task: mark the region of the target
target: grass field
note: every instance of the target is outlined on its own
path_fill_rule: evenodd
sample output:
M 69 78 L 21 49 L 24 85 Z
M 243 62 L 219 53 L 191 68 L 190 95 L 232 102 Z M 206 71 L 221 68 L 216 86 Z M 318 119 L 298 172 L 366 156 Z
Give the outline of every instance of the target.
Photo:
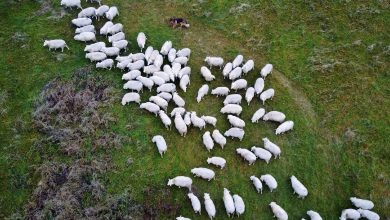
M 275 123 L 248 123 L 253 112 L 262 106 L 259 100 L 254 100 L 249 107 L 244 101 L 242 118 L 247 122 L 245 139 L 241 142 L 229 139 L 224 151 L 217 146 L 210 154 L 204 149 L 201 137 L 204 131 L 191 128 L 184 139 L 174 129 L 167 131 L 158 118 L 140 109 L 134 104 L 124 107 L 119 104 L 123 93 L 121 74 L 118 70 L 94 72 L 112 82 L 118 96 L 117 104 L 109 109 L 118 120 L 112 130 L 131 139 L 121 148 L 104 152 L 112 157 L 115 168 L 100 178 L 110 193 L 120 194 L 129 189 L 139 203 L 154 206 L 161 203 L 180 205 L 179 214 L 195 219 L 206 219 L 205 210 L 201 217 L 193 214 L 184 189 L 166 188 L 167 178 L 179 175 L 190 175 L 190 169 L 199 166 L 212 167 L 206 164 L 207 157 L 218 155 L 228 160 L 225 170 L 216 169 L 216 180 L 209 182 L 193 177 L 197 193 L 209 192 L 217 206 L 217 219 L 226 219 L 221 196 L 224 187 L 242 196 L 248 207 L 243 219 L 272 219 L 268 204 L 273 200 L 286 209 L 291 219 L 307 218 L 304 213 L 310 209 L 318 211 L 326 219 L 336 219 L 344 208 L 350 207 L 349 197 L 358 196 L 375 201 L 375 210 L 384 219 L 390 218 L 390 126 L 390 77 L 389 73 L 390 61 L 390 4 L 385 1 L 342 1 L 335 3 L 304 1 L 297 3 L 282 1 L 181 1 L 130 1 L 110 0 L 103 3 L 118 6 L 121 15 L 114 21 L 124 23 L 126 38 L 132 42 L 131 51 L 138 51 L 135 40 L 137 33 L 143 31 L 148 37 L 147 45 L 158 48 L 167 40 L 172 40 L 175 48 L 189 47 L 193 51 L 189 64 L 192 70 L 191 84 L 187 93 L 180 93 L 186 99 L 186 108 L 202 114 L 218 116 L 218 130 L 225 131 L 229 126 L 225 117 L 218 113 L 224 99 L 208 95 L 199 105 L 195 99 L 198 88 L 205 82 L 199 73 L 205 55 L 217 55 L 231 61 L 238 53 L 255 60 L 256 69 L 245 78 L 253 83 L 264 63 L 273 63 L 276 70 L 266 81 L 266 86 L 276 89 L 275 98 L 264 106 L 266 110 L 280 110 L 295 122 L 294 131 L 281 136 L 274 136 Z M 2 73 L 0 80 L 0 116 L 2 125 L 0 129 L 1 150 L 0 157 L 0 219 L 23 210 L 40 178 L 36 168 L 47 160 L 66 160 L 59 150 L 52 146 L 44 153 L 38 152 L 33 146 L 42 136 L 33 128 L 31 114 L 34 110 L 34 104 L 43 86 L 55 77 L 70 78 L 74 70 L 91 64 L 84 58 L 83 43 L 75 42 L 70 21 L 77 11 L 69 11 L 62 19 L 54 20 L 52 12 L 60 9 L 58 1 L 53 1 L 54 8 L 44 13 L 41 2 L 8 0 L 0 2 L 1 27 L 0 38 L 0 69 Z M 237 147 L 249 147 L 262 144 L 262 137 L 268 137 L 282 147 L 282 158 L 267 165 L 261 161 L 250 167 L 234 152 Z M 274 174 L 280 186 L 273 194 L 266 190 L 262 195 L 256 194 L 248 176 L 266 174 Z M 71 49 L 61 57 L 59 52 L 50 52 L 42 45 L 45 38 L 64 38 Z M 294 196 L 288 179 L 292 175 L 296 176 L 309 188 L 309 196 L 303 201 Z M 164 20 L 173 15 L 186 17 L 192 25 L 189 30 L 174 30 L 168 27 Z M 157 134 L 163 134 L 169 146 L 167 154 L 162 159 L 150 139 Z M 229 82 L 222 79 L 220 70 L 212 69 L 218 79 L 209 84 L 211 88 L 222 85 L 229 86 Z M 160 212 L 157 219 L 173 219 L 172 212 Z M 148 187 L 156 189 L 151 197 L 145 192 Z M 142 96 L 145 101 L 151 93 L 145 91 Z M 127 162 L 130 158 L 134 161 L 130 166 Z M 208 126 L 206 131 L 215 129 Z

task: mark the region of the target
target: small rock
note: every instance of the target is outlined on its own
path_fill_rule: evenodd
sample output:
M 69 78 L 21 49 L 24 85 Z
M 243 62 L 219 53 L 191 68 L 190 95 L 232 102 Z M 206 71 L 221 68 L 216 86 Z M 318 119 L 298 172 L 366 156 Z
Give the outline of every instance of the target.
M 58 54 L 55 55 L 55 56 L 57 60 L 58 61 L 62 61 L 68 56 L 66 54 L 60 53 Z
M 132 158 L 128 158 L 127 161 L 127 163 L 129 166 L 133 164 L 134 162 Z

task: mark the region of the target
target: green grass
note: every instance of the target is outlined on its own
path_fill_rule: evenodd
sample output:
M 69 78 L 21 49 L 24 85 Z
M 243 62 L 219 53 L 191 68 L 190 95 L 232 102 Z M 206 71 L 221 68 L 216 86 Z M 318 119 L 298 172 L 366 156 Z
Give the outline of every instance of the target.
M 212 1 L 201 3 L 197 1 L 152 1 L 144 2 L 111 0 L 104 3 L 118 5 L 121 14 L 116 21 L 123 23 L 127 37 L 132 41 L 131 51 L 137 50 L 135 39 L 140 30 L 148 35 L 148 44 L 158 48 L 167 40 L 172 40 L 175 48 L 188 47 L 193 50 L 190 61 L 192 72 L 190 90 L 184 94 L 187 109 L 196 111 L 201 114 L 218 116 L 218 130 L 225 131 L 229 126 L 225 117 L 218 113 L 224 99 L 208 95 L 199 105 L 195 100 L 198 88 L 205 83 L 198 72 L 206 55 L 217 55 L 231 61 L 238 53 L 255 60 L 256 69 L 246 77 L 253 83 L 264 63 L 273 63 L 276 70 L 266 81 L 266 87 L 275 87 L 276 95 L 272 101 L 265 104 L 266 110 L 276 109 L 284 112 L 296 125 L 293 132 L 276 137 L 273 132 L 277 125 L 270 123 L 248 124 L 252 112 L 263 105 L 255 99 L 249 107 L 243 102 L 244 110 L 242 116 L 247 122 L 246 135 L 242 142 L 229 140 L 224 151 L 217 146 L 210 154 L 203 145 L 201 137 L 204 131 L 191 128 L 185 138 L 181 138 L 174 128 L 170 131 L 166 130 L 159 119 L 133 105 L 122 107 L 119 101 L 123 93 L 119 70 L 95 72 L 114 81 L 118 99 L 117 105 L 110 109 L 118 120 L 112 131 L 131 137 L 129 143 L 119 150 L 113 149 L 110 153 L 117 168 L 104 177 L 106 188 L 113 193 L 120 193 L 129 188 L 140 203 L 144 201 L 143 190 L 148 186 L 166 188 L 167 179 L 177 175 L 190 175 L 190 169 L 197 166 L 212 167 L 206 164 L 207 157 L 218 155 L 227 159 L 227 167 L 223 170 L 216 169 L 216 180 L 209 182 L 193 177 L 198 194 L 209 192 L 217 206 L 217 219 L 226 219 L 222 201 L 223 187 L 243 196 L 247 209 L 243 219 L 272 219 L 268 203 L 274 200 L 287 210 L 291 219 L 303 218 L 308 209 L 318 210 L 325 219 L 335 219 L 343 208 L 351 207 L 348 198 L 355 195 L 371 199 L 375 202 L 375 209 L 383 219 L 389 218 L 390 178 L 389 159 L 390 152 L 388 147 L 390 130 L 389 75 L 389 6 L 384 2 L 348 1 L 337 3 L 322 3 L 311 2 L 293 3 L 281 1 L 247 1 L 252 7 L 241 13 L 231 13 L 230 9 L 238 6 L 240 1 Z M 34 109 L 34 102 L 42 87 L 50 80 L 56 77 L 68 78 L 74 70 L 88 64 L 84 58 L 83 43 L 73 41 L 73 29 L 70 25 L 71 14 L 58 21 L 47 19 L 50 13 L 43 16 L 33 16 L 40 7 L 38 3 L 24 1 L 10 5 L 6 10 L 7 1 L 0 3 L 1 24 L 4 28 L 0 34 L 0 69 L 3 75 L 0 79 L 1 94 L 6 94 L 6 101 L 0 101 L 2 109 L 7 109 L 6 113 L 0 115 L 2 125 L 0 129 L 1 148 L 0 163 L 1 189 L 0 216 L 7 216 L 23 208 L 39 178 L 35 172 L 35 166 L 46 160 L 57 160 L 62 158 L 53 145 L 49 154 L 40 155 L 33 146 L 40 136 L 31 126 L 31 113 Z M 267 164 L 258 161 L 254 166 L 248 166 L 235 152 L 235 148 L 262 144 L 261 138 L 267 136 L 282 147 L 282 158 Z M 249 175 L 259 175 L 270 172 L 279 181 L 279 187 L 273 194 L 266 191 L 261 195 L 257 195 L 249 179 Z M 44 38 L 65 38 L 71 50 L 64 52 L 67 56 L 60 63 L 55 57 L 59 52 L 50 52 L 41 46 Z M 173 195 L 168 200 L 182 205 L 180 212 L 183 216 L 199 219 L 206 219 L 205 210 L 201 217 L 193 214 L 184 189 L 171 188 Z M 288 178 L 294 174 L 309 188 L 309 197 L 302 201 L 292 194 Z M 191 22 L 191 28 L 183 31 L 170 29 L 163 20 L 173 15 L 184 16 Z M 162 159 L 150 139 L 157 134 L 163 134 L 169 146 L 167 154 Z M 209 84 L 211 88 L 221 85 L 230 86 L 229 82 L 221 79 L 220 71 L 212 69 L 218 79 Z M 25 42 L 14 42 L 11 38 L 16 31 L 26 33 L 28 37 Z M 355 136 L 349 139 L 345 134 L 348 129 L 354 130 Z M 131 166 L 126 163 L 129 157 L 135 161 Z M 144 91 L 143 100 L 151 93 Z M 165 198 L 161 195 L 156 195 L 156 200 Z M 375 44 L 372 50 L 367 49 L 371 44 Z M 206 131 L 215 129 L 208 126 Z M 332 68 L 325 68 L 328 63 Z M 56 9 L 60 3 L 55 2 Z

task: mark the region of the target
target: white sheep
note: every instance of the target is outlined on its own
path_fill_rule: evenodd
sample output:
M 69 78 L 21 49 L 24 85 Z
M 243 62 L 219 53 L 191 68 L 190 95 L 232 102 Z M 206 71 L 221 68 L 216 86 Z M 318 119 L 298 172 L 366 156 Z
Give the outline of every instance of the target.
M 96 43 L 90 44 L 85 47 L 84 51 L 87 52 L 99 52 L 102 48 L 106 46 L 105 42 L 98 42 Z
M 176 78 L 177 76 L 178 78 L 178 75 L 181 69 L 181 64 L 179 63 L 173 62 L 172 65 L 172 69 L 171 67 L 172 72 Z
M 245 75 L 246 74 L 250 71 L 254 69 L 254 61 L 252 60 L 248 60 L 242 67 L 242 71 Z
M 113 67 L 114 61 L 111 59 L 106 59 L 100 62 L 96 63 L 96 68 L 100 68 L 112 70 L 110 69 Z
M 166 92 L 163 92 L 159 93 L 156 95 L 164 99 L 169 102 L 172 98 L 172 94 Z
M 237 55 L 235 59 L 234 59 L 232 63 L 233 67 L 234 68 L 235 68 L 241 65 L 243 62 L 244 57 L 241 55 Z
M 222 72 L 224 78 L 227 78 L 225 77 L 229 76 L 230 72 L 233 70 L 233 66 L 231 62 L 228 62 L 225 66 Z
M 100 17 L 104 16 L 107 11 L 109 10 L 109 6 L 105 5 L 101 5 L 100 7 L 95 10 L 95 15 L 98 20 L 100 20 Z
M 147 40 L 146 35 L 142 32 L 140 32 L 137 37 L 137 43 L 140 48 L 141 48 L 141 53 L 142 51 L 145 46 L 146 40 Z
M 240 115 L 242 111 L 242 107 L 240 105 L 234 104 L 228 104 L 224 106 L 220 111 L 221 113 L 226 114 L 231 114 Z
M 109 37 L 108 36 L 108 41 L 111 43 L 121 40 L 124 40 L 125 38 L 125 34 L 123 32 L 119 32 L 115 34 Z
M 360 218 L 361 216 L 359 212 L 357 210 L 353 209 L 344 209 L 341 214 L 340 218 L 338 219 L 342 220 L 351 219 L 356 220 Z
M 83 32 L 74 36 L 74 40 L 87 42 L 88 41 L 96 41 L 96 38 L 95 33 L 91 32 Z
M 115 6 L 111 6 L 113 7 L 110 7 L 108 11 L 105 14 L 106 18 L 111 21 L 118 15 L 119 15 L 119 12 L 117 7 Z
M 180 87 L 185 93 L 187 89 L 187 87 L 190 83 L 190 80 L 188 75 L 183 75 L 185 76 L 181 77 L 179 84 Z
M 312 220 L 322 220 L 322 218 L 319 213 L 312 210 L 307 211 L 306 213 L 310 218 Z
M 139 70 L 133 70 L 127 73 L 122 75 L 122 80 L 131 80 L 135 79 L 142 74 L 141 73 Z
M 245 131 L 243 129 L 239 128 L 232 127 L 234 128 L 231 128 L 226 131 L 225 130 L 224 136 L 228 137 L 237 138 L 238 138 L 241 142 L 245 134 Z
M 145 59 L 145 55 L 142 53 L 132 53 L 128 55 L 129 57 L 130 58 L 134 61 L 140 60 L 144 60 Z
M 89 7 L 82 9 L 78 14 L 78 18 L 87 17 L 94 17 L 95 15 L 95 10 L 97 10 L 93 7 Z
M 263 120 L 266 121 L 271 121 L 280 122 L 280 123 L 284 121 L 286 117 L 284 113 L 277 111 L 271 111 L 269 112 L 263 116 Z
M 186 57 L 179 57 L 175 58 L 173 62 L 176 63 L 178 63 L 182 65 L 187 65 L 188 61 L 188 58 Z
M 206 123 L 202 118 L 201 118 L 197 116 L 196 112 L 192 112 L 191 115 L 191 122 L 194 127 L 198 127 L 201 131 L 204 127 L 205 129 Z
M 168 53 L 168 61 L 172 63 L 176 57 L 177 53 L 175 48 L 171 48 Z
M 176 91 L 176 87 L 175 84 L 171 83 L 167 83 L 162 85 L 158 87 L 157 86 L 157 91 L 158 93 L 162 92 L 166 92 L 171 93 L 175 91 Z
M 139 104 L 141 101 L 140 96 L 139 94 L 134 92 L 129 92 L 131 93 L 127 93 L 123 96 L 122 101 L 122 105 L 126 105 L 126 104 L 131 102 L 135 102 Z
M 242 69 L 241 67 L 237 67 L 233 69 L 229 74 L 229 79 L 231 80 L 235 80 L 240 77 L 241 77 L 242 73 Z
M 101 52 L 105 53 L 108 56 L 115 56 L 119 55 L 120 51 L 120 49 L 116 47 L 103 47 L 101 50 Z
M 203 135 L 202 137 L 203 141 L 203 143 L 208 151 L 210 152 L 210 150 L 212 150 L 214 146 L 214 144 L 213 139 L 212 139 L 209 131 L 206 131 Z
M 248 85 L 247 80 L 243 79 L 239 79 L 237 80 L 233 82 L 232 81 L 231 88 L 232 90 L 236 90 L 236 91 L 240 89 L 246 89 L 247 85 Z
M 305 187 L 294 175 L 290 177 L 292 187 L 294 191 L 298 196 L 298 198 L 302 198 L 303 199 L 308 195 L 308 191 L 306 187 Z
M 286 121 L 284 122 L 278 126 L 276 130 L 275 129 L 275 133 L 276 135 L 281 134 L 293 129 L 294 125 L 294 122 L 292 121 Z
M 89 18 L 75 18 L 74 20 L 73 18 L 71 22 L 73 22 L 71 23 L 78 27 L 82 27 L 87 25 L 91 25 L 92 24 L 92 20 Z
M 215 127 L 216 127 L 217 119 L 215 117 L 211 116 L 201 116 L 201 117 L 206 123 L 214 126 Z
M 172 47 L 172 41 L 166 41 L 162 46 L 162 47 L 160 51 L 161 54 L 164 55 L 168 55 L 169 52 Z
M 245 126 L 245 121 L 240 118 L 233 115 L 228 115 L 227 117 L 229 122 L 232 126 L 233 127 L 244 128 Z
M 176 113 L 174 121 L 176 129 L 177 129 L 181 136 L 185 136 L 187 132 L 187 126 L 184 121 L 182 117 L 179 113 Z
M 252 153 L 252 152 L 247 149 L 241 148 L 237 148 L 236 151 L 236 153 L 240 155 L 242 157 L 247 161 L 249 162 L 249 165 L 251 165 L 255 163 L 256 159 L 256 155 Z
M 224 96 L 228 95 L 230 91 L 229 88 L 225 87 L 218 87 L 214 89 L 211 92 L 212 95 L 217 95 L 217 97 L 220 96 Z
M 180 96 L 178 96 L 180 95 L 176 92 L 173 93 L 173 98 L 172 98 L 174 102 L 178 107 L 182 107 L 185 106 L 185 100 Z
M 288 215 L 286 211 L 280 206 L 274 202 L 272 202 L 268 205 L 270 206 L 272 211 L 274 215 L 274 217 L 275 217 L 279 220 L 288 220 Z
M 215 77 L 207 67 L 203 66 L 202 65 L 200 72 L 201 70 L 201 74 L 205 80 L 209 82 L 209 81 L 213 81 L 215 78 Z
M 154 72 L 153 75 L 156 76 L 157 76 L 163 79 L 164 81 L 168 82 L 170 81 L 170 77 L 167 73 L 160 71 L 156 71 L 158 72 Z M 176 87 L 175 88 L 176 90 Z
M 149 61 L 147 60 L 149 60 L 152 53 L 153 53 L 154 49 L 152 46 L 148 46 L 144 53 L 145 57 L 145 60 Z
M 159 86 L 165 84 L 165 80 L 162 78 L 158 76 L 152 75 L 154 76 L 149 77 L 149 79 L 151 79 L 154 83 L 155 85 Z
M 172 118 L 173 117 L 177 115 L 175 114 L 180 114 L 182 117 L 186 112 L 186 110 L 182 107 L 177 107 L 173 109 L 170 114 Z
M 224 62 L 223 58 L 219 57 L 206 57 L 204 61 L 210 66 L 210 70 L 212 67 L 213 66 L 220 67 L 221 70 L 222 67 Z
M 257 123 L 265 114 L 265 109 L 263 108 L 259 108 L 253 115 L 251 119 L 252 124 L 253 123 Z
M 272 99 L 275 94 L 275 90 L 271 88 L 269 89 L 268 89 L 262 92 L 260 96 L 260 100 L 262 100 L 264 106 L 265 101 L 269 99 L 271 99 L 272 101 Z
M 188 77 L 191 73 L 191 68 L 187 66 L 183 68 L 179 71 L 178 76 L 180 78 L 181 78 L 185 75 L 188 75 Z
M 241 196 L 240 196 L 236 194 L 234 196 L 233 194 L 234 205 L 235 207 L 235 211 L 238 217 L 244 213 L 245 211 L 245 204 Z
M 223 102 L 224 105 L 233 104 L 240 104 L 242 100 L 242 96 L 239 94 L 231 94 L 226 96 L 224 101 Z
M 224 168 L 226 164 L 226 160 L 224 158 L 220 157 L 210 157 L 212 158 L 208 158 L 207 161 L 208 164 L 212 164 L 221 168 L 222 169 Z
M 90 59 L 91 63 L 93 61 L 99 61 L 103 60 L 107 58 L 107 55 L 105 53 L 99 52 L 90 52 L 92 53 L 87 53 L 85 56 L 85 58 Z
M 216 213 L 216 209 L 215 205 L 210 196 L 208 193 L 204 193 L 204 203 L 206 211 L 208 215 L 211 220 L 215 217 Z
M 235 210 L 234 201 L 232 196 L 231 195 L 229 190 L 225 188 L 224 189 L 223 196 L 223 200 L 227 215 L 228 215 L 229 218 L 230 216 L 230 214 L 234 214 Z
M 196 101 L 197 99 L 198 104 L 201 101 L 204 96 L 208 94 L 209 90 L 209 86 L 206 84 L 205 84 L 201 86 L 198 91 Z
M 168 106 L 168 102 L 164 99 L 158 96 L 152 96 L 149 98 L 149 102 L 150 101 L 156 104 L 157 105 L 161 108 L 165 110 L 166 110 Z
M 351 197 L 350 200 L 353 204 L 355 207 L 367 210 L 373 209 L 374 207 L 374 203 L 372 201 L 364 199 L 362 199 L 355 197 Z
M 113 25 L 108 27 L 107 30 L 107 34 L 115 35 L 114 34 L 124 31 L 123 30 L 123 25 L 120 23 L 115 23 L 117 24 L 113 24 Z
M 275 159 L 278 157 L 280 158 L 281 151 L 280 147 L 272 142 L 266 137 L 262 139 L 264 144 L 264 148 L 269 151 L 274 155 Z
M 141 109 L 144 109 L 150 112 L 155 114 L 157 116 L 160 110 L 160 108 L 157 104 L 150 102 L 145 102 L 147 103 L 142 103 L 140 106 Z
M 263 187 L 261 180 L 257 177 L 255 176 L 251 176 L 250 179 L 255 187 L 255 188 L 257 191 L 257 193 L 261 193 L 262 195 L 262 191 Z
M 158 55 L 160 55 L 159 51 L 157 50 L 153 50 L 148 60 L 147 59 L 148 64 L 152 64 L 154 62 Z
M 254 87 L 255 89 L 255 91 L 257 95 L 261 94 L 264 88 L 264 80 L 263 78 L 260 78 L 256 79 Z
M 70 7 L 77 7 L 81 9 L 82 9 L 81 5 L 81 1 L 79 0 L 61 0 L 61 6 Z
M 101 27 L 101 28 L 99 32 L 101 36 L 102 35 L 107 35 L 108 33 L 108 29 L 115 24 L 112 23 L 114 22 L 108 21 Z
M 271 64 L 266 64 L 261 70 L 261 76 L 264 78 L 266 78 L 267 75 L 271 74 L 273 69 L 273 65 Z
M 192 179 L 190 177 L 182 176 L 176 176 L 175 178 L 171 179 L 169 179 L 167 185 L 170 186 L 174 185 L 180 187 L 178 188 L 184 187 L 189 188 L 187 189 L 191 190 L 192 184 Z
M 220 145 L 222 149 L 223 149 L 227 142 L 227 139 L 221 134 L 219 130 L 215 129 L 212 134 L 212 136 L 215 142 Z
M 183 49 L 178 50 L 176 54 L 178 57 L 187 57 L 189 58 L 191 53 L 191 49 L 187 48 L 183 48 Z
M 129 56 L 129 55 L 124 56 L 120 56 L 120 55 L 116 57 L 115 60 L 115 61 L 120 62 L 127 60 L 131 60 L 132 62 L 132 60 Z
M 152 142 L 155 143 L 161 156 L 162 158 L 163 156 L 163 154 L 166 153 L 167 149 L 167 144 L 163 136 L 159 135 L 157 135 L 152 138 Z
M 165 66 L 164 64 L 163 71 L 164 73 L 168 74 L 170 81 L 174 82 L 176 77 L 177 75 L 178 77 L 178 73 L 176 76 L 175 73 L 173 71 L 172 67 L 170 65 L 166 64 Z M 179 66 L 179 73 L 181 69 L 181 65 L 180 64 L 176 64 Z
M 248 104 L 249 105 L 255 95 L 255 89 L 252 87 L 248 87 L 250 88 L 247 88 L 245 96 L 245 98 Z
M 368 210 L 360 209 L 356 210 L 360 213 L 361 217 L 365 218 L 369 220 L 380 220 L 380 216 L 376 213 L 372 211 Z
M 139 70 L 143 68 L 145 64 L 143 60 L 139 60 L 132 63 L 129 63 L 127 67 L 128 68 L 131 70 Z
M 96 33 L 95 26 L 93 25 L 87 25 L 82 27 L 76 28 L 75 33 L 76 34 L 78 34 L 84 32 L 91 32 Z
M 127 49 L 128 41 L 123 39 L 123 40 L 114 41 L 112 44 L 113 47 L 116 47 L 120 49 L 120 50 L 123 49 L 126 51 Z
M 185 124 L 188 126 L 190 126 L 192 124 L 191 119 L 191 112 L 186 112 L 183 119 L 184 119 Z
M 191 169 L 191 173 L 192 173 L 197 177 L 199 177 L 205 179 L 209 181 L 213 179 L 215 179 L 215 172 L 212 170 L 207 168 L 199 167 L 197 168 L 195 168 Z
M 260 180 L 264 182 L 268 187 L 270 190 L 270 192 L 274 191 L 277 187 L 278 185 L 276 180 L 273 176 L 269 174 L 265 174 L 265 175 L 260 176 Z
M 154 61 L 153 65 L 154 65 L 159 68 L 161 69 L 161 67 L 163 63 L 163 56 L 160 54 L 159 53 Z
M 189 218 L 185 218 L 187 217 L 178 216 L 180 217 L 176 217 L 176 220 L 192 220 Z
M 55 49 L 61 48 L 62 53 L 65 47 L 69 50 L 69 48 L 64 40 L 60 39 L 55 39 L 53 40 L 45 40 L 43 46 L 48 46 L 50 51 L 52 49 L 53 49 L 57 50 Z
M 160 68 L 159 68 L 154 65 L 147 65 L 149 66 L 144 66 L 143 68 L 143 72 L 146 74 L 153 74 L 155 72 L 160 71 Z
M 143 86 L 149 89 L 150 92 L 154 84 L 153 80 L 150 79 L 146 77 L 140 76 L 139 76 L 135 79 L 139 81 L 143 84 Z
M 195 213 L 197 213 L 201 214 L 201 205 L 200 201 L 197 196 L 196 196 L 192 193 L 188 193 L 187 195 L 191 202 L 192 207 Z
M 260 159 L 266 161 L 267 165 L 268 164 L 272 157 L 272 155 L 269 151 L 259 147 L 253 146 L 251 149 L 252 152 Z
M 134 80 L 130 80 L 124 84 L 123 89 L 128 89 L 133 90 L 138 92 L 142 91 L 143 85 L 141 82 Z

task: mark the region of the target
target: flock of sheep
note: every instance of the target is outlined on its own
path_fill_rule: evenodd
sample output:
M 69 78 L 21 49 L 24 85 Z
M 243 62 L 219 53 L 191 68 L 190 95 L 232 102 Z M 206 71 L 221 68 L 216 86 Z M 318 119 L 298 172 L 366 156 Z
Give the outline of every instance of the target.
M 98 8 L 90 7 L 83 9 L 80 0 L 62 0 L 61 5 L 68 7 L 76 7 L 81 8 L 77 18 L 71 20 L 76 27 L 74 39 L 83 42 L 96 41 L 96 30 L 92 19 L 99 19 L 103 17 L 109 20 L 98 30 L 100 35 L 108 36 L 108 41 L 112 45 L 107 47 L 103 41 L 87 45 L 84 50 L 88 59 L 96 62 L 96 68 L 105 68 L 112 69 L 116 60 L 116 67 L 128 72 L 122 75 L 122 79 L 126 81 L 122 88 L 132 91 L 125 94 L 122 99 L 122 105 L 134 102 L 140 104 L 140 108 L 147 110 L 160 118 L 165 127 L 170 128 L 173 123 L 180 135 L 185 136 L 190 126 L 196 127 L 202 130 L 208 124 L 216 128 L 217 120 L 214 116 L 198 116 L 197 112 L 185 109 L 185 100 L 178 94 L 177 81 L 181 90 L 185 93 L 190 82 L 191 68 L 187 65 L 192 51 L 188 48 L 176 50 L 173 46 L 171 41 L 166 41 L 159 50 L 150 46 L 142 53 L 147 40 L 146 35 L 142 32 L 137 35 L 137 43 L 142 52 L 123 56 L 119 56 L 122 50 L 126 51 L 128 43 L 123 32 L 123 24 L 111 22 L 119 13 L 117 7 L 113 6 L 102 5 Z M 273 68 L 272 64 L 266 64 L 261 70 L 259 78 L 254 82 L 253 87 L 244 79 L 245 75 L 254 70 L 254 61 L 248 59 L 245 63 L 243 55 L 239 55 L 231 62 L 225 63 L 222 57 L 205 57 L 206 66 L 201 66 L 200 73 L 206 82 L 212 81 L 217 77 L 210 72 L 214 66 L 222 70 L 221 76 L 231 81 L 231 88 L 223 87 L 213 88 L 210 93 L 216 96 L 224 96 L 223 107 L 220 112 L 227 115 L 228 120 L 232 127 L 223 133 L 216 129 L 212 132 L 206 131 L 202 137 L 205 148 L 210 152 L 216 143 L 223 149 L 227 142 L 226 137 L 236 138 L 240 140 L 244 139 L 246 122 L 238 116 L 242 113 L 242 95 L 230 93 L 245 90 L 245 99 L 248 105 L 253 99 L 258 97 L 263 104 L 274 96 L 275 90 L 271 88 L 265 90 L 265 78 L 272 73 Z M 263 141 L 264 147 L 237 148 L 235 152 L 251 165 L 259 159 L 269 163 L 272 157 L 280 157 L 281 148 L 264 136 Z M 295 123 L 290 120 L 286 121 L 286 115 L 279 111 L 272 111 L 266 112 L 264 108 L 260 108 L 252 114 L 251 122 L 256 124 L 260 120 L 281 123 L 275 131 L 276 135 L 284 133 L 293 129 Z M 380 219 L 379 215 L 370 210 L 375 206 L 371 201 L 352 197 L 351 201 L 357 209 L 343 209 L 340 219 L 358 219 L 362 217 L 372 220 Z M 245 204 L 243 198 L 237 194 L 231 195 L 229 189 L 223 188 L 223 202 L 228 216 L 235 214 L 239 216 L 245 212 Z M 169 180 L 167 185 L 188 188 L 188 195 L 195 213 L 201 213 L 201 203 L 198 197 L 191 192 L 192 178 L 185 176 L 177 176 Z M 258 193 L 262 193 L 264 183 L 271 192 L 277 188 L 278 184 L 275 178 L 269 174 L 264 174 L 259 177 L 253 176 L 249 177 Z M 298 198 L 305 198 L 308 194 L 308 190 L 295 176 L 291 176 L 291 185 Z M 192 168 L 191 173 L 198 177 L 210 181 L 215 178 L 215 171 L 202 167 Z M 206 212 L 211 219 L 216 216 L 216 209 L 213 201 L 209 193 L 204 193 L 204 204 Z M 288 220 L 288 213 L 275 202 L 270 202 L 270 206 L 275 218 L 282 220 Z M 152 142 L 155 143 L 161 157 L 166 153 L 168 146 L 163 136 L 157 135 L 152 138 Z M 43 44 L 51 49 L 61 49 L 68 48 L 64 40 L 46 40 Z M 228 161 L 221 157 L 215 156 L 207 159 L 207 163 L 223 169 Z M 155 86 L 157 94 L 150 97 L 148 102 L 141 103 L 140 93 L 145 87 L 151 91 Z M 196 99 L 198 103 L 209 93 L 210 88 L 207 83 L 199 88 Z M 319 213 L 311 210 L 306 213 L 313 220 L 318 220 L 322 219 Z M 168 104 L 172 100 L 177 107 L 168 114 Z M 189 219 L 181 216 L 177 220 Z M 92 0 L 100 4 L 100 0 Z M 168 62 L 164 66 L 164 60 Z

